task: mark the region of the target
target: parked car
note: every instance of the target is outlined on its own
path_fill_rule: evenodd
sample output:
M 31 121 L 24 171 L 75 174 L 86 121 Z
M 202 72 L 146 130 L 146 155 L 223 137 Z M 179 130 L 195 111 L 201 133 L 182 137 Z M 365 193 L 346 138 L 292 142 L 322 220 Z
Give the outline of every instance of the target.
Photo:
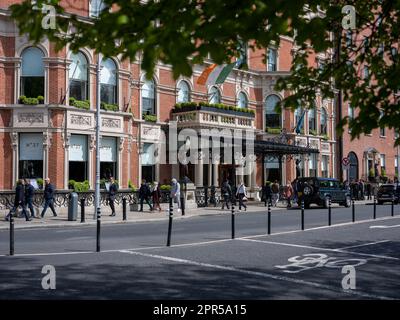
M 383 184 L 378 188 L 377 195 L 377 200 L 378 204 L 382 204 L 385 202 L 392 202 L 392 198 L 397 205 L 399 203 L 400 195 L 400 187 L 395 185 L 396 184 Z
M 325 208 L 329 207 L 329 198 L 331 201 L 331 203 L 337 203 L 346 207 L 350 207 L 351 203 L 351 198 L 350 191 L 345 187 L 340 184 L 339 180 L 330 178 L 310 177 L 298 178 L 298 204 L 300 205 L 303 199 L 305 208 L 309 208 L 311 204 L 316 204 Z

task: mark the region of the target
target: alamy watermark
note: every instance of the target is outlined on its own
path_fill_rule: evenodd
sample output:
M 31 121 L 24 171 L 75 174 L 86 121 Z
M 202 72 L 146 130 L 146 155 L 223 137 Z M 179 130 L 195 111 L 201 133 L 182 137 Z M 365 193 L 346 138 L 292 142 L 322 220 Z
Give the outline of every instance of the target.
M 46 275 L 42 278 L 41 285 L 42 285 L 42 289 L 47 290 L 55 290 L 56 288 L 56 270 L 54 266 L 52 265 L 44 265 L 42 268 L 41 273 Z

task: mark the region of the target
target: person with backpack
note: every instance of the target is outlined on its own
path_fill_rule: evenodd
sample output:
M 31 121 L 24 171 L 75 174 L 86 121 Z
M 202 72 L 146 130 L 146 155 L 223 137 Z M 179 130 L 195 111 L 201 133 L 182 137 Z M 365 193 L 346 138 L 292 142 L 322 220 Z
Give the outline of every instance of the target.
M 109 205 L 112 211 L 111 215 L 109 216 L 115 216 L 115 207 L 114 203 L 118 189 L 118 186 L 113 177 L 110 177 L 110 183 L 108 193 L 108 199 Z
M 224 201 L 223 199 L 222 208 L 220 209 L 224 210 L 224 206 L 226 205 L 226 206 L 229 211 L 229 204 L 231 201 L 232 193 L 232 189 L 229 183 L 229 181 L 227 178 L 223 183 L 222 188 L 221 186 L 221 191 Z
M 153 208 L 149 200 L 149 195 L 150 197 L 151 193 L 149 186 L 147 184 L 145 178 L 144 180 L 143 178 L 142 183 L 139 189 L 140 207 L 140 212 L 143 212 L 143 202 L 146 201 L 150 208 L 150 211 L 153 211 Z
M 15 191 L 15 198 L 13 207 L 5 218 L 6 221 L 10 221 L 9 220 L 14 212 L 21 206 L 23 214 L 25 215 L 26 221 L 31 221 L 31 219 L 28 215 L 27 210 L 26 212 L 25 207 L 24 200 L 25 202 L 24 187 L 24 183 L 22 179 L 21 179 L 17 181 L 17 185 Z
M 275 207 L 276 207 L 279 200 L 279 185 L 277 180 L 275 180 L 271 187 L 272 195 L 272 206 Z

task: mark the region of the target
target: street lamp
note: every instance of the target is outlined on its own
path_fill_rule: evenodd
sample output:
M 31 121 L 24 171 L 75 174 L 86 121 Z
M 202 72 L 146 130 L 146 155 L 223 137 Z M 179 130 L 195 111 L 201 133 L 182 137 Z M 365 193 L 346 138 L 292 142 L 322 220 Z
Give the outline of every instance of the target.
M 96 77 L 96 173 L 95 196 L 95 207 L 96 209 L 94 214 L 97 221 L 96 244 L 96 251 L 99 252 L 100 250 L 100 226 L 101 220 L 100 197 L 100 129 L 101 125 L 100 108 L 100 100 L 101 96 L 100 91 L 100 82 L 101 60 L 101 55 L 99 52 L 97 56 Z

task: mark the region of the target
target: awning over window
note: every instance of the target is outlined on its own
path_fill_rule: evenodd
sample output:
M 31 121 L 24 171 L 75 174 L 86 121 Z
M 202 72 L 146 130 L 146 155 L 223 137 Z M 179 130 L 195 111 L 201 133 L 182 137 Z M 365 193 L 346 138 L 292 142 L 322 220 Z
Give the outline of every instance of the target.
M 298 146 L 294 145 L 281 143 L 270 141 L 258 140 L 254 140 L 254 150 L 255 154 L 269 154 L 274 155 L 297 154 L 306 154 L 319 153 L 319 150 L 311 148 Z M 246 142 L 244 139 L 243 144 L 243 148 L 245 148 Z

